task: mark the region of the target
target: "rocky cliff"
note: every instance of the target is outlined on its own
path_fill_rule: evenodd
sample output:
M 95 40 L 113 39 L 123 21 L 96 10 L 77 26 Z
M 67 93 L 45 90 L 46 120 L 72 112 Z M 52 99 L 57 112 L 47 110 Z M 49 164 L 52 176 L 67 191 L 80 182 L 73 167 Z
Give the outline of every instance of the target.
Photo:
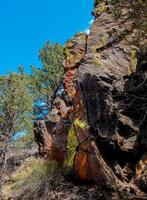
M 109 0 L 101 4 L 96 0 L 93 13 L 95 20 L 91 27 L 88 36 L 84 33 L 78 33 L 65 44 L 64 50 L 65 58 L 63 63 L 65 68 L 64 83 L 66 94 L 63 98 L 59 97 L 55 99 L 52 110 L 44 121 L 36 121 L 34 131 L 36 141 L 39 146 L 39 152 L 45 159 L 50 158 L 54 158 L 70 172 L 75 174 L 78 179 L 85 181 L 93 181 L 102 188 L 109 189 L 115 196 L 118 200 L 121 193 L 133 198 L 137 197 L 146 196 L 147 186 L 147 128 L 146 124 L 147 120 L 147 107 L 146 103 L 147 95 L 146 89 L 147 85 L 146 77 L 147 79 L 146 69 L 147 65 L 145 56 L 137 62 L 136 53 L 139 47 L 132 43 L 132 39 L 135 31 L 133 28 L 133 22 L 127 18 L 127 10 L 123 10 L 124 14 L 117 20 L 112 11 L 112 6 Z

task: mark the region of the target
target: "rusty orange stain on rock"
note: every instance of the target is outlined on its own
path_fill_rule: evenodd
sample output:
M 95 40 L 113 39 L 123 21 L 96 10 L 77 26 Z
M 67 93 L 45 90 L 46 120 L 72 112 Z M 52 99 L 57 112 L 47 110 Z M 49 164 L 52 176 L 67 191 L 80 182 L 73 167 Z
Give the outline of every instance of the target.
M 81 180 L 85 180 L 87 179 L 87 175 L 88 161 L 88 152 L 86 150 L 86 146 L 85 148 L 83 144 L 81 148 L 80 147 L 76 157 L 75 162 L 75 169 L 81 179 Z

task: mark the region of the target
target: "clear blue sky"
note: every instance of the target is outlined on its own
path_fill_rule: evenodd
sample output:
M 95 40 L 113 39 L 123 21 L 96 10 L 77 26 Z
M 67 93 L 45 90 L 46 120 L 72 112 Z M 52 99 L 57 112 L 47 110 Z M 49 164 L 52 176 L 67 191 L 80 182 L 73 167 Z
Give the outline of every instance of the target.
M 93 8 L 94 0 L 34 0 L 0 0 L 0 74 L 5 74 L 9 71 L 17 71 L 17 67 L 20 65 L 24 66 L 26 71 L 29 72 L 29 66 L 33 64 L 39 66 L 40 64 L 38 57 L 38 50 L 43 46 L 45 42 L 49 40 L 54 43 L 57 42 L 63 44 L 78 32 L 83 31 L 88 27 L 88 22 L 92 19 L 91 13 Z

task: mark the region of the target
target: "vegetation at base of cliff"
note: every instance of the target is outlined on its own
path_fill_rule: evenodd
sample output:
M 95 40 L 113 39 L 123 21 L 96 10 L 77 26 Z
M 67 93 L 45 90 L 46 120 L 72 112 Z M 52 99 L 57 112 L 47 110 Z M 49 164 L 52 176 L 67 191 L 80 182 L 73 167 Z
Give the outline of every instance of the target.
M 23 189 L 24 185 L 25 186 L 29 187 L 29 189 L 32 187 L 39 186 L 37 185 L 42 184 L 48 180 L 50 176 L 56 173 L 59 169 L 59 168 L 58 164 L 54 161 L 53 160 L 47 161 L 39 159 L 31 159 L 29 163 L 29 160 L 26 164 L 26 170 L 21 170 L 16 173 L 15 172 L 15 177 L 14 179 L 15 183 L 12 187 L 13 190 Z
M 18 132 L 20 132 L 26 130 L 28 134 L 33 129 L 33 125 L 31 116 L 33 111 L 33 98 L 28 89 L 29 83 L 29 78 L 24 72 L 22 68 L 20 68 L 18 74 L 14 73 L 10 73 L 6 76 L 1 76 L 0 79 L 0 141 L 2 141 L 3 145 L 1 149 L 0 148 L 1 154 L 0 176 L 1 183 L 0 181 L 0 191 L 3 184 L 5 171 L 5 167 L 7 159 L 8 144 L 11 142 L 13 136 Z M 0 193 L 0 197 L 1 199 L 1 195 Z
M 63 53 L 63 48 L 61 45 L 57 44 L 54 45 L 49 43 L 45 43 L 47 44 L 41 49 L 39 53 L 39 57 L 42 62 L 42 67 L 38 68 L 34 66 L 32 68 L 32 74 L 29 75 L 25 74 L 23 67 L 19 67 L 18 73 L 12 73 L 12 72 L 5 76 L 0 75 L 0 151 L 1 155 L 0 172 L 0 200 L 1 198 L 1 189 L 4 182 L 4 177 L 6 170 L 7 157 L 9 149 L 8 148 L 9 144 L 11 144 L 13 140 L 17 140 L 17 146 L 20 150 L 27 147 L 29 148 L 33 147 L 33 140 L 32 136 L 33 128 L 33 123 L 36 119 L 45 117 L 51 108 L 52 102 L 56 95 L 59 89 L 61 93 L 61 89 L 60 89 L 62 82 L 64 70 L 62 63 Z M 19 141 L 18 138 L 25 134 Z M 35 103 L 37 100 L 37 104 Z M 28 142 L 25 141 L 28 140 Z
M 6 190 L 4 190 L 3 196 L 7 199 L 11 196 L 15 196 L 16 200 L 17 198 L 17 196 L 26 195 L 26 193 L 31 194 L 35 193 L 36 191 L 41 189 L 44 185 L 46 183 L 54 176 L 58 174 L 61 170 L 61 169 L 55 160 L 45 161 L 41 159 L 36 159 L 32 157 L 30 157 L 24 162 L 22 166 L 17 169 L 11 176 L 11 184 L 10 182 Z

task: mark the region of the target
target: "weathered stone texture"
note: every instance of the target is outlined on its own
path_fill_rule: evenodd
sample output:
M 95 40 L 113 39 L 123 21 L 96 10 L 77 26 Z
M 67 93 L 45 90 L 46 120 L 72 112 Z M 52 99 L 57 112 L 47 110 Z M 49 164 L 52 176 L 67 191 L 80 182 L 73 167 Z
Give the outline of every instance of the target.
M 86 36 L 85 34 L 80 33 L 66 43 L 65 48 L 65 56 L 64 65 L 65 69 L 64 84 L 66 95 L 70 100 L 70 107 L 66 100 L 60 99 L 58 103 L 56 98 L 54 106 L 46 121 L 46 129 L 40 131 L 40 126 L 35 134 L 40 148 L 44 151 L 48 151 L 52 149 L 48 155 L 52 152 L 55 158 L 66 165 L 69 170 L 73 172 L 82 180 L 92 180 L 102 186 L 106 186 L 120 191 L 125 190 L 131 195 L 138 195 L 142 191 L 146 192 L 147 186 L 147 160 L 146 156 L 147 148 L 147 133 L 146 129 L 147 113 L 146 99 L 147 94 L 146 90 L 147 86 L 146 77 L 146 64 L 138 64 L 137 69 L 132 69 L 131 62 L 131 54 L 132 48 L 138 48 L 130 45 L 130 40 L 132 32 L 130 30 L 131 24 L 130 20 L 123 23 L 124 19 L 116 20 L 110 10 L 111 5 L 107 4 L 99 4 L 96 0 L 94 12 L 95 19 L 90 29 L 90 34 Z

